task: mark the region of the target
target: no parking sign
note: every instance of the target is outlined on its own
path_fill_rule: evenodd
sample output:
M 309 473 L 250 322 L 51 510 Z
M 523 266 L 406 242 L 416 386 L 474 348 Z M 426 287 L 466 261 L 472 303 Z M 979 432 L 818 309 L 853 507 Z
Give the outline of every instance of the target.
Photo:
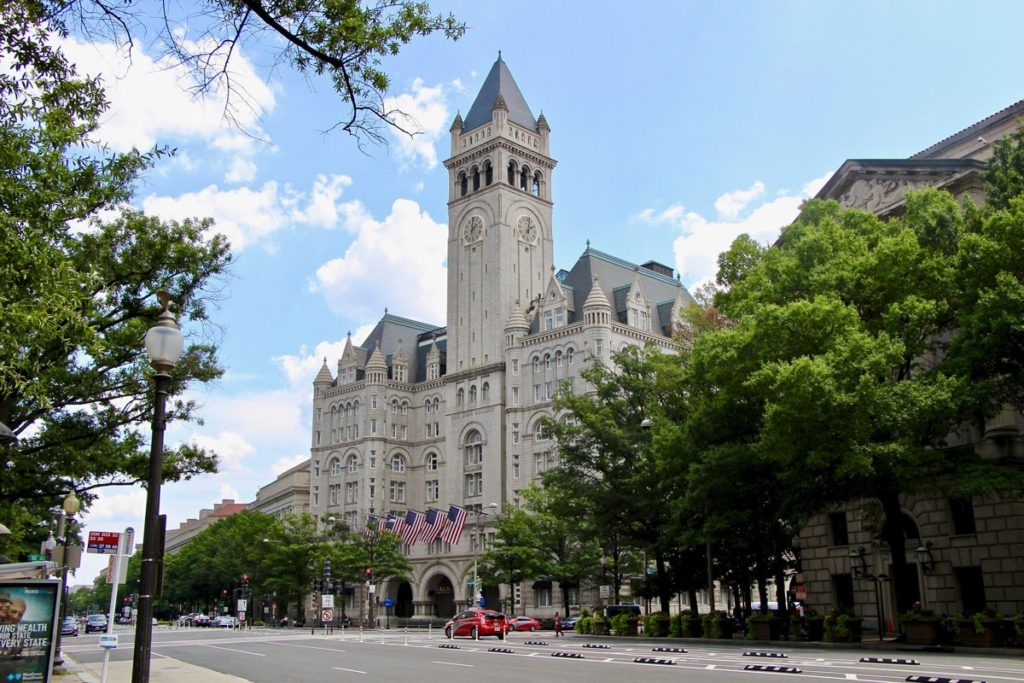
M 329 609 L 325 609 L 321 611 L 321 621 L 328 622 L 333 620 L 333 610 Z

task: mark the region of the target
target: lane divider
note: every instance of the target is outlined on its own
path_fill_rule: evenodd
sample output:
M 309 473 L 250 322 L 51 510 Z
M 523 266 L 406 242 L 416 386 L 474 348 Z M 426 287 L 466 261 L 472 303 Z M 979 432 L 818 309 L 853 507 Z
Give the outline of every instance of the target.
M 546 641 L 525 641 L 524 645 L 546 646 L 550 644 Z
M 438 647 L 444 649 L 460 649 L 460 646 L 459 646 L 455 644 L 443 643 L 438 646 Z
M 880 657 L 862 657 L 859 662 L 872 663 L 896 664 L 911 665 L 920 665 L 919 661 L 913 659 Z
M 687 653 L 686 649 L 678 647 L 655 647 L 651 649 L 654 652 L 659 652 L 682 653 Z
M 516 651 L 510 648 L 498 647 L 493 647 L 488 649 L 488 652 L 497 653 L 514 654 Z
M 550 654 L 554 657 L 573 658 L 577 658 L 581 659 L 585 657 L 580 653 L 572 652 L 565 652 L 557 651 Z
M 752 671 L 787 673 L 802 673 L 802 670 L 796 667 L 771 665 L 759 665 L 749 664 L 744 667 L 745 670 Z
M 759 651 L 744 651 L 743 656 L 757 657 L 780 658 L 788 658 L 787 654 L 779 652 Z
M 599 644 L 585 643 L 581 646 L 584 648 L 601 649 L 611 649 L 611 646 L 606 644 Z
M 909 683 L 987 683 L 983 681 L 969 679 L 958 679 L 946 677 L 933 677 L 918 675 L 907 676 L 905 680 Z
M 671 659 L 656 658 L 650 657 L 636 657 L 633 663 L 647 664 L 670 665 L 674 665 L 675 661 Z

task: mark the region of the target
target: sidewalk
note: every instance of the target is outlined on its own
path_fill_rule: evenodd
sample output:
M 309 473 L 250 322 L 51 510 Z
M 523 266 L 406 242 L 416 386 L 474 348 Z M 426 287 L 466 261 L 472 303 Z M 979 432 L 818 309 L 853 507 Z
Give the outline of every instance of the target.
M 246 680 L 235 676 L 221 673 L 171 658 L 161 657 L 151 659 L 149 680 L 153 683 L 179 683 L 184 680 L 190 683 L 238 683 Z M 100 683 L 103 662 L 81 664 L 65 653 L 64 673 L 54 672 L 53 679 L 55 683 Z M 107 683 L 127 683 L 131 682 L 132 660 L 112 661 L 108 664 Z

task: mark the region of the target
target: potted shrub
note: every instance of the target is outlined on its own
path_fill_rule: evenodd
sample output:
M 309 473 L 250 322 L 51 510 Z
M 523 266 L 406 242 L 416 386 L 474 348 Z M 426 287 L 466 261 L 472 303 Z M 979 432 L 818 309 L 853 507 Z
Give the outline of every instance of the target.
M 729 615 L 724 612 L 717 611 L 703 616 L 703 628 L 702 637 L 710 639 L 731 639 L 735 628 L 735 624 Z
M 591 618 L 590 627 L 590 633 L 594 635 L 609 635 L 609 626 L 607 621 L 601 614 L 596 614 Z
M 774 640 L 779 639 L 782 630 L 783 622 L 777 615 L 771 612 L 755 612 L 748 617 L 747 622 L 747 638 L 754 640 Z
M 638 636 L 638 625 L 639 619 L 634 615 L 627 613 L 619 613 L 610 620 L 612 633 L 617 636 Z
M 813 609 L 806 609 L 803 616 L 795 616 L 791 618 L 790 633 L 791 638 L 797 640 L 818 642 L 824 640 L 824 617 Z
M 901 623 L 908 643 L 915 645 L 934 645 L 939 643 L 941 630 L 941 617 L 931 609 L 913 609 L 900 616 Z
M 824 641 L 829 642 L 860 642 L 862 631 L 862 618 L 858 616 L 851 610 L 843 608 L 834 608 L 827 613 L 823 621 Z
M 580 634 L 588 634 L 591 632 L 592 624 L 592 617 L 588 616 L 582 616 L 577 619 L 576 626 L 576 632 Z
M 998 644 L 999 618 L 994 612 L 988 610 L 968 616 L 959 618 L 958 622 L 962 643 L 967 646 L 976 647 L 994 647 Z
M 698 638 L 702 637 L 703 631 L 703 621 L 702 616 L 698 613 L 694 613 L 686 611 L 680 614 L 680 624 L 682 637 L 693 638 Z

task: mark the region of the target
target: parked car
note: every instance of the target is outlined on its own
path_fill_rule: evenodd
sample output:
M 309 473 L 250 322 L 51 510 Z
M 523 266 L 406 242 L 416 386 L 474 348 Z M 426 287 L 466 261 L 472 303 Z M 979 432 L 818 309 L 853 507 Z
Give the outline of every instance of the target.
M 510 626 L 511 630 L 518 631 L 526 631 L 533 632 L 541 628 L 540 622 L 536 619 L 525 616 L 519 616 L 511 619 Z
M 567 616 L 562 619 L 562 626 L 563 630 L 575 630 L 576 624 L 579 617 L 578 615 L 573 615 L 571 616 Z
M 621 613 L 625 613 L 638 619 L 641 617 L 641 610 L 639 605 L 633 604 L 620 604 L 616 605 L 609 605 L 604 608 L 605 617 L 609 620 Z
M 78 621 L 73 617 L 68 617 L 63 620 L 61 627 L 61 636 L 79 636 L 79 628 Z
M 104 614 L 91 614 L 86 617 L 85 631 L 87 634 L 94 631 L 105 632 L 108 626 L 108 617 Z
M 235 628 L 239 626 L 239 621 L 237 617 L 224 615 L 226 616 L 218 616 L 211 621 L 210 626 L 214 627 L 229 628 Z
M 444 631 L 446 637 L 450 639 L 456 636 L 466 636 L 475 638 L 487 636 L 495 636 L 503 641 L 510 628 L 510 622 L 505 615 L 493 610 L 477 609 L 470 609 L 458 614 L 446 623 Z

